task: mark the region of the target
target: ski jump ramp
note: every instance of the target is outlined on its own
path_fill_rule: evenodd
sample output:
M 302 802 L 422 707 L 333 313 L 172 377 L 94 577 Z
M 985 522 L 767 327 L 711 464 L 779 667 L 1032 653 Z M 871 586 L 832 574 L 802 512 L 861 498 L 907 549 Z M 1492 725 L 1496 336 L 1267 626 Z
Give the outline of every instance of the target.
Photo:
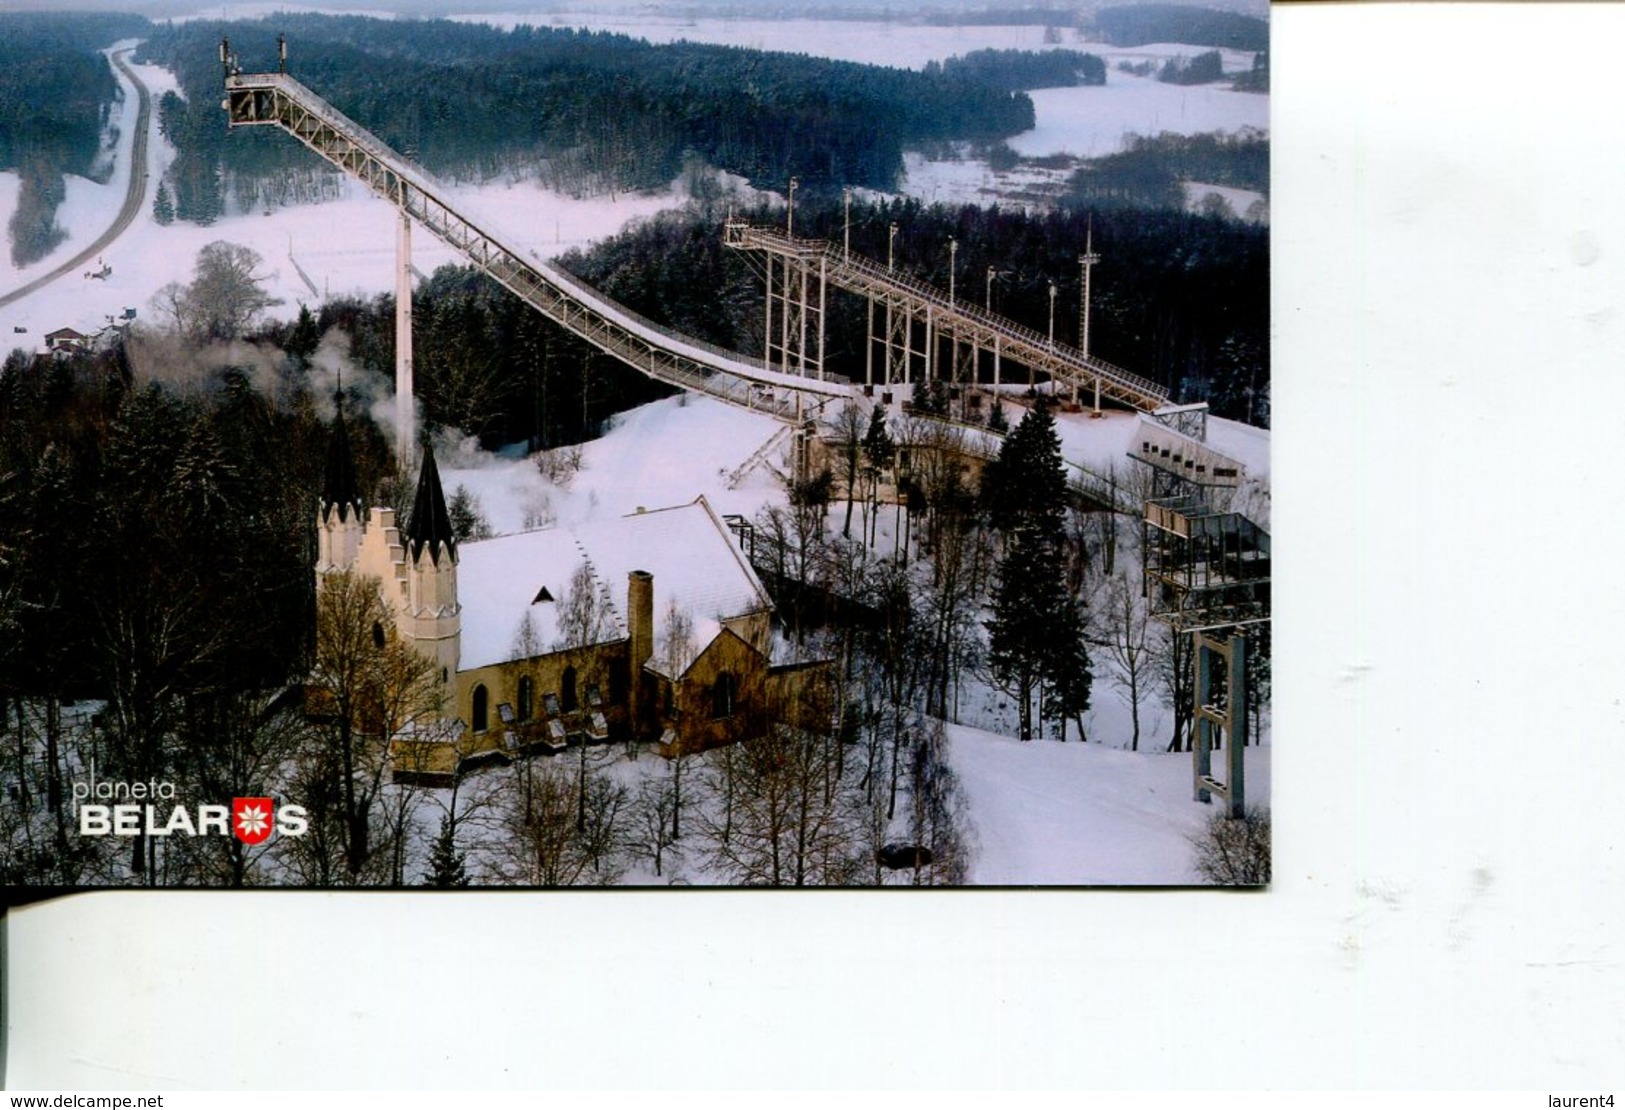
M 755 360 L 662 327 L 615 302 L 553 264 L 534 259 L 460 213 L 445 198 L 444 186 L 286 73 L 243 74 L 227 65 L 225 106 L 231 126 L 279 126 L 335 166 L 346 171 L 467 258 L 475 266 L 550 319 L 601 350 L 656 380 L 787 420 L 801 421 L 829 401 L 854 396 L 852 384 L 840 379 L 803 377 L 767 369 Z

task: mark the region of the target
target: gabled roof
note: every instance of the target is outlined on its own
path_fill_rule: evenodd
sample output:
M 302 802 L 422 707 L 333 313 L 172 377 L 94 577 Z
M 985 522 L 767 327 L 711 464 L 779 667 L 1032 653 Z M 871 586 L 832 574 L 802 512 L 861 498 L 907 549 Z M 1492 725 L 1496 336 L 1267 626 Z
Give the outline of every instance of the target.
M 403 534 L 411 559 L 415 562 L 426 547 L 429 551 L 431 559 L 437 566 L 443 550 L 450 557 L 456 557 L 456 543 L 432 446 L 425 445 L 424 458 L 412 511 Z
M 719 621 L 770 610 L 772 601 L 727 529 L 703 497 L 689 504 L 569 527 L 549 528 L 463 544 L 459 554 L 459 601 L 462 609 L 461 668 L 465 670 L 513 660 L 522 623 L 528 618 L 541 653 L 553 652 L 561 639 L 560 615 L 567 610 L 572 576 L 586 563 L 607 620 L 597 642 L 608 643 L 627 637 L 625 607 L 629 572 L 639 568 L 653 575 L 656 647 L 671 604 L 688 613 L 696 629 L 695 653 L 703 651 L 720 628 Z M 544 587 L 556 601 L 537 601 Z

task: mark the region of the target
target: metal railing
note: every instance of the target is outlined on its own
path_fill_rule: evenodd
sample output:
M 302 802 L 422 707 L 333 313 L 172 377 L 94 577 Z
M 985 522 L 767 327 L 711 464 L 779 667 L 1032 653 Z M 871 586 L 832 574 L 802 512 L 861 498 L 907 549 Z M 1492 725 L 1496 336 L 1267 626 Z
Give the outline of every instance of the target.
M 805 379 L 765 369 L 745 356 L 674 331 L 629 310 L 558 267 L 531 260 L 461 214 L 441 196 L 441 186 L 430 174 L 404 159 L 376 137 L 287 74 L 232 74 L 226 79 L 228 117 L 232 126 L 277 125 L 422 224 L 425 228 L 531 306 L 597 348 L 656 380 L 788 420 L 803 420 L 807 401 L 816 406 L 852 393 L 848 382 Z
M 1102 393 L 1148 413 L 1167 404 L 1169 395 L 1165 387 L 1070 346 L 1053 341 L 1046 335 L 960 299 L 951 300 L 938 288 L 913 277 L 886 268 L 862 256 L 848 253 L 823 240 L 794 238 L 779 230 L 732 221 L 726 226 L 725 243 L 736 248 L 760 250 L 802 258 L 823 255 L 830 281 L 853 292 L 904 298 L 915 303 L 908 307 L 917 312 L 930 306 L 934 326 L 946 335 L 969 332 L 974 343 L 977 331 L 1011 344 L 1000 353 L 1039 369 L 1069 385 L 1091 389 L 1098 377 Z

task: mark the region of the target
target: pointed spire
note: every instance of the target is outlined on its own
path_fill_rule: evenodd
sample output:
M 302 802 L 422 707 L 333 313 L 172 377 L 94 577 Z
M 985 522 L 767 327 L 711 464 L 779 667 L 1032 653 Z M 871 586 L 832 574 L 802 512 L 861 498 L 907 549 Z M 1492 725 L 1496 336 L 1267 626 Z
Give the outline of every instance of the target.
M 340 522 L 347 520 L 352 514 L 359 519 L 362 509 L 361 500 L 354 462 L 342 409 L 341 393 L 326 462 L 321 503 L 321 512 L 324 518 L 332 508 L 337 508 Z
M 455 558 L 455 540 L 432 446 L 425 442 L 423 464 L 411 514 L 404 535 L 414 562 L 426 547 L 437 566 L 443 545 L 448 554 Z

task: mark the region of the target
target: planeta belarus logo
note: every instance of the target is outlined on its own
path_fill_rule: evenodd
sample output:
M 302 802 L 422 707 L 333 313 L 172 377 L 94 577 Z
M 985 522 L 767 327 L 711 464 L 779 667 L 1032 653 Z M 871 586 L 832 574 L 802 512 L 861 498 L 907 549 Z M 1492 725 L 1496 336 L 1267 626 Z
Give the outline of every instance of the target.
M 256 845 L 266 840 L 272 831 L 274 807 L 273 800 L 268 797 L 237 797 L 232 802 L 232 827 L 235 837 L 249 845 Z

